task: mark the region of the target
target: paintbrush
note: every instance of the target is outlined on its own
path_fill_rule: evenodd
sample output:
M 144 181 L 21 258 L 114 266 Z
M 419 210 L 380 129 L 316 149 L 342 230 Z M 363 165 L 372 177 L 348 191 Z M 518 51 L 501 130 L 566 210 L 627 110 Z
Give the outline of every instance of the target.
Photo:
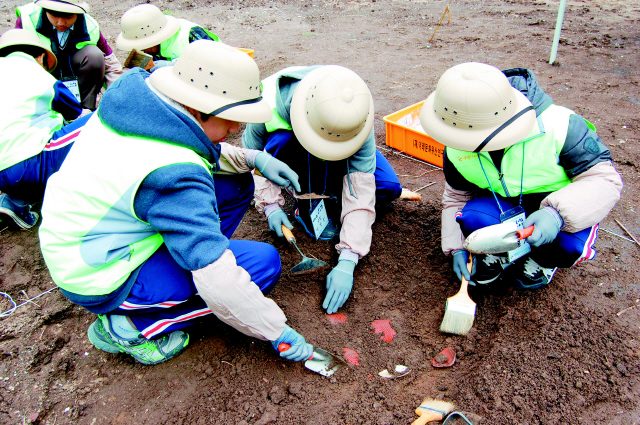
M 463 274 L 461 288 L 457 294 L 447 299 L 444 317 L 440 329 L 441 332 L 450 333 L 460 335 L 466 335 L 473 325 L 476 308 L 476 304 L 472 301 L 467 292 L 468 283 Z M 472 255 L 470 253 L 467 268 L 471 274 L 473 264 Z
M 437 400 L 429 398 L 425 398 L 419 407 L 415 409 L 415 413 L 420 417 L 410 425 L 424 425 L 431 421 L 439 421 L 443 420 L 445 416 L 451 412 L 455 407 L 453 403 L 448 402 L 441 400 Z
M 124 68 L 129 68 L 140 67 L 148 71 L 154 66 L 153 57 L 146 53 L 133 49 L 128 56 L 124 63 Z

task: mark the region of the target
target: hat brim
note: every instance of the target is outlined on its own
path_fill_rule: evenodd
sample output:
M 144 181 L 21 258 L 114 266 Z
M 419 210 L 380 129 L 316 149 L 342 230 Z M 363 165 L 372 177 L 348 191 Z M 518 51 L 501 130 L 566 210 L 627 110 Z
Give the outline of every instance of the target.
M 448 147 L 460 150 L 473 152 L 490 135 L 500 126 L 481 129 L 465 129 L 452 127 L 442 122 L 435 113 L 434 103 L 435 99 L 435 90 L 424 102 L 420 114 L 421 125 L 427 134 L 435 140 Z M 536 111 L 532 109 L 521 116 L 494 136 L 480 151 L 484 152 L 502 149 L 513 145 L 526 137 L 533 127 L 536 120 Z M 517 105 L 514 109 L 517 113 L 533 104 L 519 91 L 513 88 Z
M 84 14 L 89 12 L 90 8 L 86 2 L 82 2 L 77 5 L 57 1 L 53 0 L 36 0 L 35 4 L 36 4 L 44 9 L 65 13 L 80 14 Z
M 43 49 L 46 53 L 45 58 L 47 65 L 47 70 L 50 72 L 56 68 L 57 64 L 57 59 L 55 55 L 51 51 L 40 44 L 25 42 L 20 42 L 20 43 L 8 45 L 0 48 L 0 57 L 4 57 L 7 55 L 3 52 L 6 48 L 11 47 L 23 45 L 35 46 Z
M 363 128 L 355 136 L 348 140 L 334 141 L 328 140 L 320 136 L 313 128 L 310 124 L 307 117 L 305 103 L 307 94 L 312 85 L 327 73 L 331 71 L 331 66 L 323 66 L 312 71 L 303 78 L 298 84 L 293 95 L 290 110 L 291 126 L 296 137 L 302 146 L 310 153 L 318 158 L 331 161 L 335 161 L 344 159 L 354 154 L 360 149 L 372 131 L 374 122 L 374 104 L 373 99 L 370 95 L 369 111 Z
M 136 49 L 141 51 L 160 44 L 174 35 L 180 28 L 180 24 L 177 18 L 167 15 L 166 17 L 167 21 L 167 25 L 158 32 L 146 37 L 137 39 L 128 39 L 124 37 L 122 32 L 116 37 L 116 47 L 121 50 L 125 51 L 129 51 Z
M 231 102 L 229 98 L 211 94 L 207 94 L 200 90 L 186 83 L 181 79 L 174 75 L 172 66 L 159 68 L 150 75 L 149 80 L 154 87 L 169 98 L 198 111 L 209 114 L 225 105 L 237 102 L 250 101 L 255 99 L 237 99 Z M 223 111 L 216 115 L 217 117 L 237 122 L 252 123 L 264 123 L 270 121 L 272 117 L 272 111 L 266 100 L 260 98 L 253 103 L 241 103 Z

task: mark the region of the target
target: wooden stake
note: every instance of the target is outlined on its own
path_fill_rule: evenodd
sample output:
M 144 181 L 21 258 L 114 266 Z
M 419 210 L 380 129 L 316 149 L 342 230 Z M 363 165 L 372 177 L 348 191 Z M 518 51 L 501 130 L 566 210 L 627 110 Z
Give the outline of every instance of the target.
M 640 242 L 631 234 L 621 222 L 616 219 L 614 219 L 619 226 L 635 241 L 638 246 L 640 246 Z

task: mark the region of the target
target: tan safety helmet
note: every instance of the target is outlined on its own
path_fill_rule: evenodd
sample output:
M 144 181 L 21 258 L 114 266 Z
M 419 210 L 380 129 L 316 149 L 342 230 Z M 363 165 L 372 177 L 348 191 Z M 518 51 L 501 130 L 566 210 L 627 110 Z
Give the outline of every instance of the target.
M 160 44 L 174 35 L 180 28 L 179 22 L 175 17 L 164 15 L 160 9 L 154 5 L 150 4 L 140 4 L 126 11 L 121 18 L 121 33 L 117 36 L 116 43 L 117 48 L 122 50 L 129 51 L 134 49 L 141 50 L 149 48 Z
M 62 1 L 52 0 L 36 0 L 35 4 L 45 9 L 64 13 L 75 14 L 83 14 L 88 13 L 90 9 L 88 4 L 84 1 L 78 0 L 66 0 Z
M 24 29 L 12 29 L 5 32 L 0 38 L 0 57 L 3 57 L 16 50 L 8 47 L 25 45 L 28 46 L 35 46 L 42 49 L 46 52 L 45 57 L 45 63 L 49 72 L 56 68 L 57 62 L 56 57 L 50 49 L 43 44 L 35 33 Z
M 536 119 L 536 114 L 530 101 L 519 91 L 511 86 L 506 76 L 498 68 L 482 63 L 470 62 L 457 65 L 449 69 L 440 77 L 435 91 L 425 100 L 420 113 L 421 125 L 429 136 L 446 146 L 461 150 L 473 152 L 500 150 L 512 145 L 523 139 L 533 129 Z
M 300 81 L 294 92 L 290 109 L 291 125 L 297 139 L 308 152 L 319 158 L 332 161 L 344 159 L 352 155 L 360 149 L 372 131 L 374 120 L 374 103 L 366 83 L 354 72 L 344 67 L 335 65 L 326 65 L 313 70 Z
M 163 67 L 153 72 L 149 78 L 150 83 L 164 95 L 182 104 L 198 111 L 236 122 L 263 123 L 272 119 L 271 108 L 261 95 L 261 84 L 258 66 L 248 54 L 225 44 L 208 40 L 198 40 L 189 44 L 173 66 Z

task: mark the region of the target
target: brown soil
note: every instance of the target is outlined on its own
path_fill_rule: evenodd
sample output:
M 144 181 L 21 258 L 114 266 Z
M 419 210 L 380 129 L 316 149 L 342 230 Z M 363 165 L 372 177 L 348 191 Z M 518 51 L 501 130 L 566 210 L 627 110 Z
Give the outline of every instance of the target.
M 326 270 L 297 279 L 285 274 L 272 296 L 285 311 L 292 326 L 318 346 L 341 355 L 345 346 L 360 353 L 360 366 L 340 369 L 332 378 L 321 377 L 296 364 L 280 359 L 269 344 L 251 339 L 212 319 L 191 329 L 191 346 L 177 358 L 152 368 L 137 364 L 130 357 L 97 351 L 89 342 L 85 333 L 94 316 L 68 302 L 56 289 L 0 320 L 0 423 L 11 424 L 269 424 L 407 424 L 417 418 L 413 411 L 425 397 L 449 400 L 465 411 L 477 413 L 489 424 L 635 424 L 640 422 L 639 309 L 640 284 L 636 267 L 640 246 L 601 230 L 596 260 L 558 272 L 551 286 L 534 292 L 515 291 L 504 283 L 471 294 L 478 306 L 474 328 L 466 338 L 439 333 L 446 298 L 456 293 L 457 281 L 440 249 L 439 230 L 443 175 L 428 165 L 385 151 L 405 186 L 414 190 L 431 182 L 420 203 L 399 202 L 378 211 L 371 252 L 357 267 L 353 294 L 342 310 L 348 323 L 331 325 L 321 308 Z M 255 49 L 255 58 L 264 76 L 288 65 L 334 63 L 350 67 L 366 79 L 376 102 L 376 142 L 384 148 L 385 136 L 382 117 L 426 98 L 446 68 L 464 61 L 482 61 L 502 68 L 527 67 L 535 72 L 541 84 L 557 103 L 574 109 L 595 124 L 626 184 L 621 201 L 601 224 L 602 228 L 626 236 L 615 220 L 640 237 L 638 174 L 640 2 L 635 0 L 568 1 L 556 66 L 548 65 L 558 1 L 455 0 L 430 46 L 426 47 L 448 2 L 411 0 L 359 1 L 233 1 L 178 0 L 154 2 L 162 9 L 212 28 L 227 44 Z M 0 235 L 0 289 L 20 303 L 53 287 L 38 247 L 37 231 L 15 232 L 4 230 Z M 251 209 L 234 237 L 270 242 L 281 252 L 283 269 L 288 271 L 301 257 L 287 243 L 268 232 L 265 220 Z M 92 8 L 112 46 L 119 29 L 119 17 L 137 1 L 92 0 Z M 300 249 L 332 264 L 338 258 L 330 242 L 315 243 L 297 231 Z M 434 369 L 430 360 L 448 345 L 457 351 L 457 361 L 452 368 Z M 385 342 L 369 326 L 375 319 L 388 319 L 397 334 L 391 343 Z M 5 0 L 0 5 L 3 32 L 14 24 L 13 9 L 23 1 Z M 398 364 L 409 366 L 409 375 L 393 380 L 380 378 L 378 372 Z M 10 306 L 2 299 L 2 312 Z

